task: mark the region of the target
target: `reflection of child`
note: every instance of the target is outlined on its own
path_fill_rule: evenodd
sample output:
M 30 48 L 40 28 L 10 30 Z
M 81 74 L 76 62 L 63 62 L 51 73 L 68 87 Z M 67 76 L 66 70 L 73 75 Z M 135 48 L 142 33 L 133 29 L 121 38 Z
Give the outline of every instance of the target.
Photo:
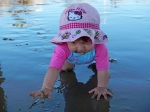
M 105 35 L 103 31 L 101 31 L 99 26 L 100 24 L 100 17 L 98 11 L 87 3 L 75 3 L 68 7 L 62 12 L 60 20 L 60 29 L 56 36 L 50 40 L 58 46 L 54 49 L 54 53 L 50 63 L 49 68 L 45 76 L 42 88 L 39 90 L 35 92 L 30 93 L 30 96 L 34 97 L 40 96 L 40 100 L 41 99 L 43 98 L 43 93 L 46 97 L 50 98 L 52 89 L 60 71 L 62 70 L 66 71 L 67 70 L 73 69 L 74 65 L 79 64 L 86 64 L 91 62 L 95 60 L 96 61 L 96 65 L 98 81 L 97 87 L 96 87 L 88 92 L 90 93 L 94 93 L 92 97 L 97 97 L 98 100 L 102 94 L 106 100 L 108 95 L 112 96 L 112 94 L 108 91 L 107 90 L 109 79 L 109 58 L 107 49 L 104 43 L 108 42 L 107 36 Z
M 89 90 L 97 85 L 97 75 L 95 74 L 91 76 L 91 77 L 87 83 L 78 82 L 77 78 L 76 80 L 76 75 L 74 71 L 72 70 L 73 71 L 65 72 L 60 71 L 60 78 L 61 84 L 58 88 L 59 91 L 62 92 L 65 100 L 65 105 L 64 112 L 109 112 L 110 105 L 109 104 L 109 100 L 104 100 L 104 98 L 102 98 L 99 100 L 91 99 L 91 95 L 89 94 L 88 93 Z M 94 67 L 93 65 L 90 66 Z

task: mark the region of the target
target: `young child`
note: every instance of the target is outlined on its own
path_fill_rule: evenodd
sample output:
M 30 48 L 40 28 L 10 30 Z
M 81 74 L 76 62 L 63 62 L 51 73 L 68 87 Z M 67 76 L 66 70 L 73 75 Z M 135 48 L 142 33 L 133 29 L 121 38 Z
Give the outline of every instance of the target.
M 107 49 L 105 45 L 106 42 L 108 42 L 108 39 L 104 32 L 100 29 L 100 16 L 98 12 L 95 8 L 90 5 L 86 3 L 75 3 L 66 8 L 62 13 L 60 19 L 60 29 L 56 36 L 51 39 L 51 42 L 57 45 L 57 46 L 54 51 L 48 70 L 45 76 L 42 88 L 40 90 L 30 93 L 30 96 L 34 98 L 38 96 L 41 100 L 44 97 L 50 98 L 53 87 L 56 80 L 60 71 L 63 70 L 65 71 L 73 69 L 76 64 L 88 64 L 95 60 L 96 62 L 97 76 L 98 80 L 97 87 L 93 88 L 89 93 L 94 93 L 92 98 L 96 97 L 98 101 L 102 95 L 106 99 L 107 99 L 107 95 L 113 96 L 111 95 L 113 94 L 108 91 L 107 91 L 109 79 L 109 58 Z

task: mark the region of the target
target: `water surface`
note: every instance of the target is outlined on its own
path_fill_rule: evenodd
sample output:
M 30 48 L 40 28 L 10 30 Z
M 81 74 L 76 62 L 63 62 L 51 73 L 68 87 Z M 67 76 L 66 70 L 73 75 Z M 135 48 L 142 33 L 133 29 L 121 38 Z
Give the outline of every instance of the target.
M 1 34 L 0 39 L 0 112 L 15 112 L 19 111 L 24 112 L 69 112 L 74 112 L 68 109 L 75 108 L 87 112 L 86 108 L 83 108 L 82 104 L 88 108 L 90 107 L 94 109 L 90 112 L 94 112 L 104 108 L 103 112 L 150 112 L 150 74 L 149 72 L 150 54 L 149 50 L 150 46 L 150 13 L 149 15 L 150 7 L 150 0 L 93 0 L 40 0 L 36 1 L 32 0 L 0 0 L 0 24 L 1 28 L 0 33 Z M 63 9 L 74 2 L 85 2 L 89 3 L 97 9 L 101 16 L 101 29 L 108 35 L 110 42 L 106 44 L 109 50 L 110 58 L 114 58 L 119 61 L 116 63 L 111 63 L 110 72 L 111 79 L 110 77 L 109 89 L 113 92 L 114 96 L 107 101 L 102 100 L 98 102 L 94 100 L 89 99 L 89 95 L 86 94 L 87 84 L 93 84 L 93 80 L 97 80 L 89 78 L 95 74 L 91 70 L 87 68 L 88 65 L 77 66 L 75 70 L 76 74 L 71 75 L 78 86 L 71 89 L 72 92 L 67 93 L 68 97 L 66 98 L 66 94 L 59 93 L 59 95 L 55 89 L 53 92 L 52 98 L 44 103 L 36 105 L 31 110 L 27 107 L 34 101 L 27 95 L 32 91 L 40 89 L 46 71 L 53 52 L 54 45 L 48 41 L 57 33 L 59 26 L 59 17 Z M 57 81 L 55 86 L 59 86 L 59 81 Z

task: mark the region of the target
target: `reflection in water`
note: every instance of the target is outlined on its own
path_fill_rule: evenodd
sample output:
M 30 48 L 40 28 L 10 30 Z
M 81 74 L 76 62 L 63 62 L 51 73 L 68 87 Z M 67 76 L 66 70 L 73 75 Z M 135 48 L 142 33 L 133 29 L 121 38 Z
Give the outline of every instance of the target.
M 6 79 L 2 77 L 3 72 L 2 72 L 1 68 L 2 70 L 1 66 L 1 62 L 0 64 L 0 112 L 7 112 L 7 107 L 6 100 L 6 96 L 4 95 L 4 91 L 2 87 L 1 86 L 1 85 L 4 81 Z
M 16 0 L 17 2 L 18 3 L 26 5 L 30 5 L 39 4 L 44 4 L 45 2 L 45 0 Z
M 34 5 L 38 5 L 55 4 L 64 3 L 65 7 L 73 3 L 80 2 L 84 2 L 89 3 L 89 4 L 93 2 L 94 4 L 94 2 L 91 0 L 56 0 L 58 1 L 54 0 L 49 0 L 51 1 L 47 0 L 1 0 L 0 3 L 0 7 L 10 7 L 10 9 L 6 12 L 13 15 L 12 16 L 16 22 L 14 23 L 10 23 L 6 25 L 16 27 L 22 28 L 27 26 L 31 26 L 32 24 L 28 21 L 26 20 L 28 19 L 23 17 L 19 17 L 20 13 L 23 14 L 21 13 L 25 14 L 29 14 L 33 12 L 40 12 L 42 11 L 41 7 L 40 9 L 29 9 L 30 6 Z M 101 0 L 103 1 L 99 1 L 101 2 L 104 4 L 102 4 L 103 9 L 102 10 L 104 11 L 101 11 L 102 17 L 101 15 L 102 23 L 103 24 L 107 24 L 107 11 L 108 3 L 106 2 L 110 2 L 112 8 L 119 8 L 120 3 L 126 4 L 130 1 L 120 0 Z M 136 0 L 137 4 L 138 2 L 142 2 L 146 3 L 147 0 Z M 100 2 L 98 1 L 94 1 L 96 2 L 95 3 L 99 3 Z M 0 16 L 3 16 L 3 13 L 2 15 L 0 11 Z M 22 7 L 20 10 L 20 6 Z
M 42 10 L 41 8 L 35 9 L 30 9 L 31 7 L 29 6 L 34 5 L 35 5 L 39 4 L 44 5 L 46 4 L 46 0 L 3 0 L 1 1 L 0 2 L 0 7 L 9 7 L 8 12 L 7 10 L 6 14 L 11 14 L 12 16 L 10 17 L 14 19 L 12 20 L 15 20 L 15 23 L 10 23 L 6 25 L 9 26 L 18 27 L 22 28 L 30 25 L 32 24 L 26 20 L 29 18 L 19 17 L 23 15 L 20 14 L 22 14 L 26 15 L 34 12 L 41 12 Z M 0 16 L 4 16 L 4 14 L 1 10 L 0 12 Z
M 16 10 L 17 6 L 14 10 L 14 8 L 9 10 L 10 11 L 6 11 L 10 14 L 12 14 L 11 18 L 12 16 L 13 20 L 17 21 L 15 22 L 17 23 L 9 24 L 7 25 L 9 26 L 13 26 L 23 28 L 21 27 L 25 27 L 31 25 L 31 23 L 27 21 L 27 18 L 21 17 L 20 14 L 21 13 L 25 15 L 26 16 L 31 13 L 34 12 L 39 12 L 42 10 L 40 9 L 33 9 L 35 10 L 28 9 L 28 7 L 23 8 L 21 11 L 21 9 L 17 10 L 17 8 Z
M 125 1 L 123 0 L 110 0 L 111 5 L 112 3 L 111 7 L 114 8 L 118 8 L 118 7 L 117 3 Z
M 97 76 L 96 74 L 92 75 L 92 76 L 86 84 L 82 83 L 83 82 L 78 82 L 77 78 L 76 80 L 76 75 L 74 71 L 69 71 L 71 72 L 60 72 L 60 78 L 61 84 L 59 88 L 59 92 L 63 92 L 63 93 L 65 100 L 65 107 L 64 112 L 109 112 L 110 105 L 108 100 L 104 100 L 103 96 L 99 101 L 91 98 L 92 94 L 90 94 L 87 92 L 95 87 L 96 87 L 97 83 Z
M 111 6 L 113 8 L 119 8 L 121 2 L 123 4 L 133 3 L 131 2 L 135 3 L 133 2 L 138 3 L 148 3 L 150 1 L 148 0 L 130 0 L 132 1 L 128 0 L 127 1 L 125 0 L 110 0 Z M 105 1 L 107 0 L 103 0 Z
M 40 4 L 41 5 L 46 3 L 48 1 L 46 0 L 0 0 L 0 7 L 7 7 L 11 5 L 15 5 L 19 4 L 26 5 L 33 5 Z
M 6 25 L 10 26 L 14 26 L 22 28 L 28 26 L 32 24 L 29 22 L 28 23 L 26 19 L 28 18 L 24 18 L 20 17 L 20 13 L 22 13 L 26 15 L 33 12 L 38 12 L 43 11 L 41 9 L 37 9 L 31 10 L 27 8 L 29 7 L 27 7 L 21 10 L 20 9 L 18 10 L 14 8 L 9 10 L 10 11 L 6 11 L 10 14 L 12 14 L 12 16 L 11 16 L 13 19 L 14 20 L 18 23 L 8 24 Z

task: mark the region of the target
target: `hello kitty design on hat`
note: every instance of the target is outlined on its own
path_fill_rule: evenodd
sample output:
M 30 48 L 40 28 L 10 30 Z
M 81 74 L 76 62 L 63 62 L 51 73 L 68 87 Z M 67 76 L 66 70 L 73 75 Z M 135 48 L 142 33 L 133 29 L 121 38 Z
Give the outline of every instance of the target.
M 62 13 L 60 19 L 60 28 L 58 32 L 55 37 L 53 37 L 50 41 L 56 44 L 59 44 L 63 42 L 72 42 L 81 37 L 84 36 L 90 37 L 90 40 L 91 38 L 93 44 L 100 44 L 108 42 L 108 39 L 104 32 L 101 30 L 100 29 L 100 16 L 98 12 L 95 8 L 90 5 L 86 3 L 75 3 L 66 8 Z
M 74 21 L 82 19 L 82 12 L 80 11 L 71 11 L 69 12 L 68 13 L 68 21 Z

